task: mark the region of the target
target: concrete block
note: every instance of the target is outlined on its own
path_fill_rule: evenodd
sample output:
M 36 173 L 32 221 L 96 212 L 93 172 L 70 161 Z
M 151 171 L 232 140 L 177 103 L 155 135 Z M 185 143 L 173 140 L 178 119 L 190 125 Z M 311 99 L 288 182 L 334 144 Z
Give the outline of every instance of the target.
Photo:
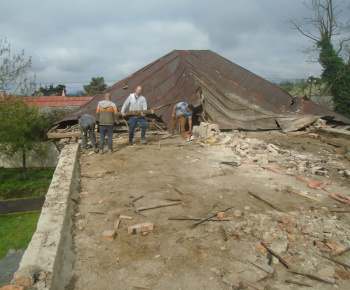
M 202 123 L 201 121 L 200 126 L 194 126 L 193 129 L 193 133 L 195 137 L 200 137 L 205 138 L 211 135 L 213 131 L 216 133 L 220 133 L 219 126 L 220 125 L 214 124 L 203 122 Z

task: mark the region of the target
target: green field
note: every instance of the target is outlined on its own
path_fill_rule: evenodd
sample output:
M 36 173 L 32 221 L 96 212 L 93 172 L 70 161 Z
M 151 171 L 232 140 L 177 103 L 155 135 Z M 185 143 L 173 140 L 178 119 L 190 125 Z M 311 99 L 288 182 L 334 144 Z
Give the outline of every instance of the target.
M 0 168 L 0 200 L 23 199 L 42 197 L 45 195 L 50 185 L 54 170 L 55 169 L 27 169 L 27 179 L 22 181 L 22 171 L 17 169 L 8 169 Z M 23 249 L 27 247 L 35 231 L 40 214 L 40 212 L 27 212 L 29 213 L 17 214 L 13 214 L 0 216 L 0 260 L 4 257 L 9 249 Z
M 32 198 L 41 197 L 45 196 L 51 182 L 52 177 L 55 169 L 28 169 L 26 174 L 27 176 L 26 180 L 22 180 L 22 171 L 17 169 L 8 169 L 0 168 L 0 200 L 10 199 L 27 198 Z
M 0 260 L 5 256 L 9 249 L 26 249 L 36 229 L 37 223 L 41 212 L 36 212 L 34 213 L 28 213 L 16 215 L 0 216 Z

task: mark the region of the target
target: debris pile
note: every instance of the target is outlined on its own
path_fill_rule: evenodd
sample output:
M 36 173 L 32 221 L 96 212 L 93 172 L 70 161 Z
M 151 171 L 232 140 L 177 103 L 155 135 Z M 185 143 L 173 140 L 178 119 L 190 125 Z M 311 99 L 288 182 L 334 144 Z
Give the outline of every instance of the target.
M 282 165 L 286 169 L 288 174 L 305 173 L 309 173 L 313 175 L 317 175 L 329 177 L 328 174 L 331 168 L 336 169 L 339 174 L 347 178 L 350 176 L 349 168 L 345 168 L 343 164 L 333 159 L 332 152 L 325 150 L 322 151 L 322 156 L 318 157 L 310 153 L 300 154 L 298 151 L 281 149 L 278 145 L 270 143 L 265 143 L 264 141 L 246 137 L 245 135 L 237 133 L 229 133 L 222 132 L 218 133 L 213 133 L 209 136 L 205 138 L 196 139 L 203 144 L 218 145 L 224 145 L 231 148 L 237 154 L 236 162 L 253 162 L 261 165 L 276 164 L 278 163 L 278 167 Z M 342 150 L 339 154 L 339 159 L 350 159 L 350 151 Z

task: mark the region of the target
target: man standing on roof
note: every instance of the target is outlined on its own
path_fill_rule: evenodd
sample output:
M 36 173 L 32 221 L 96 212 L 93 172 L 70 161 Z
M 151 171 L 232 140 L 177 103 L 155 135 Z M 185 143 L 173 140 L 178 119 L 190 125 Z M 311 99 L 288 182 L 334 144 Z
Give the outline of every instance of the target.
M 138 86 L 135 91 L 135 93 L 130 94 L 124 103 L 121 112 L 122 116 L 125 116 L 125 110 L 128 106 L 129 107 L 129 111 L 141 111 L 147 110 L 147 103 L 145 98 L 142 94 L 141 96 L 142 91 L 142 87 Z M 140 140 L 142 144 L 146 144 L 145 133 L 146 135 L 146 120 L 144 116 L 146 116 L 141 112 L 138 115 L 129 117 L 129 145 L 133 145 L 133 141 L 134 133 L 137 123 L 140 123 L 141 127 L 141 140 Z
M 78 123 L 82 136 L 82 150 L 84 154 L 87 148 L 88 139 L 87 135 L 89 131 L 90 134 L 90 138 L 92 146 L 96 154 L 98 151 L 96 143 L 95 130 L 96 120 L 93 116 L 88 114 L 85 114 L 81 116 L 78 116 Z
M 194 108 L 195 107 L 191 104 L 187 104 L 186 102 L 181 102 L 177 104 L 176 104 L 173 109 L 172 116 L 174 119 L 172 126 L 172 135 L 174 135 L 174 132 L 179 119 L 180 120 L 181 132 L 181 137 L 185 137 L 185 131 L 186 117 L 188 117 L 189 129 L 190 133 L 192 130 L 192 119 Z
M 118 111 L 116 105 L 111 101 L 111 97 L 110 93 L 106 93 L 103 100 L 98 103 L 97 110 L 96 112 L 99 123 L 100 136 L 99 153 L 103 155 L 104 141 L 106 134 L 108 138 L 108 153 L 111 154 L 113 153 L 113 127 L 114 123 L 119 124 L 119 116 L 117 115 Z

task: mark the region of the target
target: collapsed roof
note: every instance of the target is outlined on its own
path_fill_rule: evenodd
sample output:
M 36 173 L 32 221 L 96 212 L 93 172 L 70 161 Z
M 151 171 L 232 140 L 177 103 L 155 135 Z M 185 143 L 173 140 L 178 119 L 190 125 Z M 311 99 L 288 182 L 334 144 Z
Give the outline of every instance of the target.
M 119 110 L 130 93 L 134 92 L 135 88 L 140 85 L 144 88 L 142 93 L 147 99 L 148 108 L 163 107 L 155 111 L 156 115 L 162 119 L 170 130 L 172 122 L 172 109 L 174 103 L 184 101 L 201 108 L 199 120 L 216 123 L 223 129 L 266 130 L 281 129 L 285 131 L 292 131 L 297 130 L 310 124 L 319 118 L 324 117 L 350 125 L 350 120 L 342 115 L 308 101 L 300 99 L 296 99 L 277 86 L 209 50 L 174 50 L 113 85 L 103 92 L 97 95 L 84 105 L 64 117 L 60 122 L 75 120 L 78 116 L 86 113 L 96 115 L 97 103 L 104 98 L 106 92 L 110 92 L 112 101 L 116 103 Z

